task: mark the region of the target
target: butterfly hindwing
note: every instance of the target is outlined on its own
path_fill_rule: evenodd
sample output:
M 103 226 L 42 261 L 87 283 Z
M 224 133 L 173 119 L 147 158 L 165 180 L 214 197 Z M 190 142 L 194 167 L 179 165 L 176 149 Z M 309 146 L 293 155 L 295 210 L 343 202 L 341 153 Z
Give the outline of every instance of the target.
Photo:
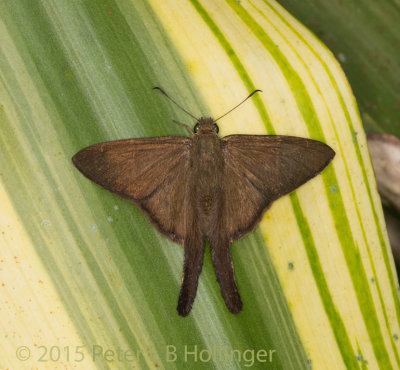
M 314 140 L 288 136 L 231 135 L 223 138 L 223 153 L 225 162 L 223 187 L 224 199 L 224 217 L 227 221 L 226 226 L 227 232 L 231 241 L 237 240 L 251 231 L 260 220 L 263 214 L 273 201 L 282 196 L 291 192 L 321 172 L 333 158 L 335 153 L 330 147 L 323 143 Z
M 131 201 L 138 205 L 148 216 L 161 232 L 176 242 L 183 244 L 184 235 L 184 207 L 187 190 L 187 173 L 189 162 L 191 138 L 175 136 L 171 137 L 165 137 L 121 140 L 102 143 L 90 146 L 78 152 L 73 158 L 73 163 L 88 178 L 111 192 Z
M 189 158 L 187 153 L 181 155 L 182 156 L 173 167 L 166 169 L 168 173 L 163 179 L 163 182 L 152 192 L 151 196 L 145 198 L 136 203 L 150 218 L 156 225 L 159 231 L 167 236 L 173 241 L 183 245 L 189 231 L 187 227 L 187 217 L 191 210 L 191 206 L 189 196 L 190 189 L 189 182 Z

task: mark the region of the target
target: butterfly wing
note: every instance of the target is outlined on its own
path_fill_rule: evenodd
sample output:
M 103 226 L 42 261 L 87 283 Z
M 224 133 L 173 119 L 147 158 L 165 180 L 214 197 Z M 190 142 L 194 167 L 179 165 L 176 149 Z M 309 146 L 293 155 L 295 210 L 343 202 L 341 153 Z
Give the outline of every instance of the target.
M 321 142 L 309 139 L 287 136 L 232 135 L 222 139 L 224 160 L 225 161 L 223 190 L 224 196 L 224 218 L 226 222 L 225 228 L 231 241 L 237 240 L 251 231 L 260 220 L 263 214 L 273 201 L 282 196 L 291 192 L 321 172 L 333 158 L 335 153 L 329 146 Z
M 184 214 L 187 185 L 191 139 L 186 137 L 173 136 L 169 137 L 131 139 L 106 142 L 90 146 L 78 152 L 72 159 L 76 167 L 89 179 L 113 193 L 133 202 L 141 208 L 160 232 L 164 234 L 174 241 L 182 244 L 184 239 Z

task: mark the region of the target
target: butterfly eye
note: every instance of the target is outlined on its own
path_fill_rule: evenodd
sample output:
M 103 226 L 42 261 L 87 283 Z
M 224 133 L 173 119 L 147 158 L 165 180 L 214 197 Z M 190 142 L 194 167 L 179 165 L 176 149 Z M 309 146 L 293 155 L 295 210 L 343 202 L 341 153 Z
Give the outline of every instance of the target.
M 214 130 L 217 134 L 219 132 L 219 128 L 217 124 L 214 124 Z
M 196 123 L 195 127 L 194 125 L 194 132 L 197 133 L 200 127 L 199 123 Z

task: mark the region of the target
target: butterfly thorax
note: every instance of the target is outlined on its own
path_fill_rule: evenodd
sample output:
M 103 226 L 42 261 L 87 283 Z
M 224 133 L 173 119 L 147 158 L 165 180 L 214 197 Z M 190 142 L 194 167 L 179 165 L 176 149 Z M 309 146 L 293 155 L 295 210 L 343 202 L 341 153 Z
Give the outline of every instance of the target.
M 194 135 L 191 157 L 191 165 L 193 169 L 194 196 L 196 199 L 196 207 L 198 211 L 198 215 L 203 218 L 211 218 L 218 206 L 217 202 L 221 188 L 221 175 L 223 167 L 223 158 L 222 154 L 221 141 L 216 133 Z

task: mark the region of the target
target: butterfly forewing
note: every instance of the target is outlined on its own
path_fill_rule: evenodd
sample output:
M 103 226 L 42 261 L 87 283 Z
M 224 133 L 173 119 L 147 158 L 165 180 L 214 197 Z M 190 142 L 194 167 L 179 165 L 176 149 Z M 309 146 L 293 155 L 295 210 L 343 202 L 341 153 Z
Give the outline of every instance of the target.
M 191 139 L 184 137 L 166 137 L 119 140 L 93 145 L 80 151 L 73 157 L 73 161 L 76 166 L 85 176 L 106 189 L 124 198 L 132 201 L 140 207 L 157 227 L 159 231 L 178 243 L 183 243 L 184 235 L 184 206 L 187 189 L 187 174 L 189 162 Z
M 332 159 L 335 153 L 330 147 L 323 143 L 313 140 L 287 136 L 269 136 L 233 135 L 222 138 L 224 161 L 225 161 L 223 190 L 224 196 L 224 209 L 226 221 L 227 233 L 231 241 L 237 240 L 252 230 L 261 218 L 263 214 L 273 201 L 282 196 L 291 192 L 301 185 L 321 172 Z

